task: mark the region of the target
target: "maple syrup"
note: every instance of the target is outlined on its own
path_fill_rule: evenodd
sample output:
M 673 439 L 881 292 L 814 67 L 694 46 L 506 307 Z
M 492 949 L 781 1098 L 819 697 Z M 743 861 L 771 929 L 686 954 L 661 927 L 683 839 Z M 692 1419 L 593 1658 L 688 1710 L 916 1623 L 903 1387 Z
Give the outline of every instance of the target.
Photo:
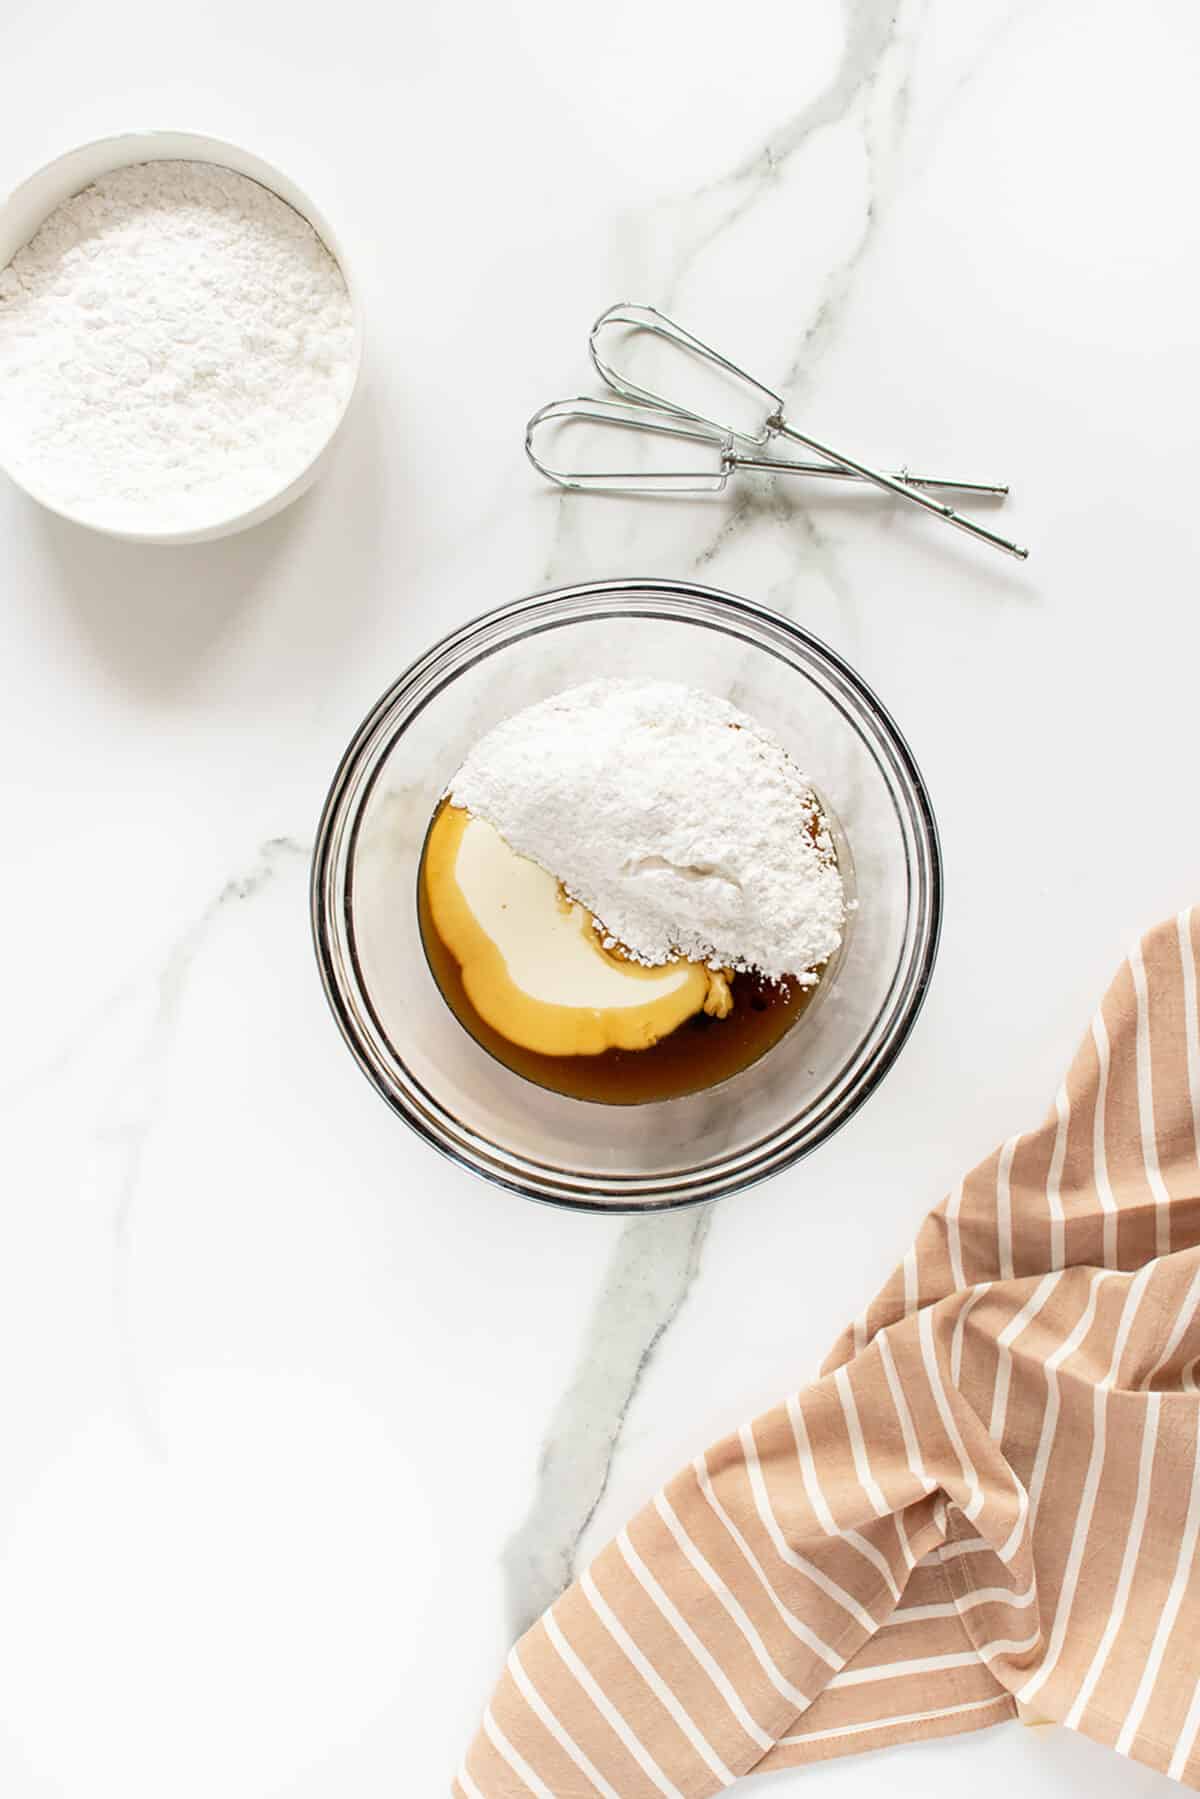
M 547 1055 L 515 1044 L 481 1017 L 465 990 L 460 965 L 436 929 L 428 896 L 424 854 L 418 876 L 418 915 L 424 949 L 433 977 L 449 1008 L 470 1036 L 503 1065 L 534 1084 L 569 1097 L 605 1104 L 630 1105 L 671 1099 L 717 1086 L 756 1062 L 780 1041 L 810 1004 L 820 985 L 804 987 L 791 977 L 775 983 L 753 973 L 737 973 L 731 978 L 732 1010 L 722 1019 L 698 1012 L 650 1047 L 638 1050 L 610 1049 L 591 1055 Z

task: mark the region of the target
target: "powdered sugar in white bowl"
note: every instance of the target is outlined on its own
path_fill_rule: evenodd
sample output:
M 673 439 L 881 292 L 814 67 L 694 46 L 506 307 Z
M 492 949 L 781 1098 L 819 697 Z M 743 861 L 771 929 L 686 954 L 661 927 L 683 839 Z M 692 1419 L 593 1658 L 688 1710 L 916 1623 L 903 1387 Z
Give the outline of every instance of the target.
M 324 223 L 276 170 L 214 140 L 161 133 L 97 144 L 51 165 L 16 192 L 0 216 L 0 459 L 19 483 L 51 509 L 111 534 L 176 543 L 221 535 L 266 517 L 303 491 L 314 477 L 346 411 L 358 370 L 361 336 L 355 303 Z

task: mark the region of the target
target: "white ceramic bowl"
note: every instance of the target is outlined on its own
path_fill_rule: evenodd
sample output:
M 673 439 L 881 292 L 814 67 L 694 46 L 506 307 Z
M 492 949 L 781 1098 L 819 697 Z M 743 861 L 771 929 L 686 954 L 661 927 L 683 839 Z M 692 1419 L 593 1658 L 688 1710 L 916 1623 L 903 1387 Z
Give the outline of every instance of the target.
M 243 530 L 278 513 L 308 489 L 324 465 L 340 432 L 357 384 L 363 346 L 363 322 L 359 297 L 337 237 L 318 208 L 287 176 L 255 154 L 206 135 L 171 131 L 140 131 L 98 140 L 57 157 L 23 182 L 0 205 L 0 270 L 33 236 L 58 205 L 104 175 L 124 166 L 160 160 L 183 160 L 213 163 L 251 178 L 277 195 L 310 223 L 340 267 L 351 301 L 354 326 L 353 364 L 347 397 L 327 439 L 305 466 L 275 492 L 252 507 L 219 517 L 199 529 L 136 530 L 111 527 L 77 515 L 0 462 L 15 483 L 50 511 L 110 536 L 146 543 L 183 544 L 211 540 Z

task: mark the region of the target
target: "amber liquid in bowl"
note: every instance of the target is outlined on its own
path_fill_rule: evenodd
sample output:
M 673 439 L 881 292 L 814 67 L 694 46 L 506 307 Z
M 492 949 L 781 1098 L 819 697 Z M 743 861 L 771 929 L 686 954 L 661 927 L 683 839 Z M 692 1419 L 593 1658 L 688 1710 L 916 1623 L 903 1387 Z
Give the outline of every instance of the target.
M 480 1015 L 467 994 L 459 964 L 436 928 L 428 895 L 423 852 L 418 877 L 418 915 L 423 946 L 433 977 L 446 1003 L 467 1032 L 500 1063 L 535 1084 L 572 1098 L 607 1104 L 628 1105 L 667 1100 L 713 1087 L 748 1068 L 782 1039 L 820 990 L 820 985 L 804 987 L 791 978 L 772 983 L 753 973 L 737 973 L 730 982 L 734 1008 L 724 1019 L 697 1013 L 650 1047 L 638 1050 L 611 1049 L 592 1055 L 545 1055 L 512 1042 Z

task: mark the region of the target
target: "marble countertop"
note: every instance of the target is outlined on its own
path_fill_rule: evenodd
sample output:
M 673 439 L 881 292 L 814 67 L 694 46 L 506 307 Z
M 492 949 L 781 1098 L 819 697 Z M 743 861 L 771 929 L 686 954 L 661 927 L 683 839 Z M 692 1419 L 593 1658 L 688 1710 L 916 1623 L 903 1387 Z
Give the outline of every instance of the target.
M 512 1634 L 683 1458 L 807 1377 L 958 1172 L 1041 1112 L 1105 981 L 1135 930 L 1196 897 L 1197 452 L 1200 14 L 1176 0 L 1142 6 L 868 0 L 582 9 L 544 0 L 417 7 L 213 0 L 194 17 L 144 0 L 16 2 L 1 23 L 0 186 L 77 141 L 142 124 L 182 126 L 244 143 L 290 171 L 340 226 L 362 284 L 370 339 L 364 383 L 340 454 L 320 485 L 288 513 L 233 541 L 168 552 L 112 543 L 54 520 L 1 481 L 5 1009 L 0 1061 L 0 1790 L 11 1799 L 365 1799 L 442 1793 Z M 475 1183 L 409 1136 L 358 1075 L 325 1010 L 307 937 L 307 857 L 326 782 L 350 732 L 384 686 L 435 637 L 487 606 L 558 582 L 638 574 L 696 577 L 801 619 L 861 669 L 909 734 L 938 806 L 947 866 L 946 934 L 929 1004 L 888 1082 L 840 1136 L 786 1176 L 711 1211 L 635 1222 L 557 1214 Z M 586 325 L 617 297 L 654 300 L 779 382 L 812 427 L 870 455 L 1013 482 L 1003 519 L 1034 553 L 1019 566 L 878 495 L 744 481 L 722 501 L 649 504 L 554 495 L 521 458 L 520 426 L 537 403 L 584 386 Z M 1048 1795 L 1149 1796 L 1159 1779 L 1061 1731 L 1006 1729 L 775 1777 L 763 1793 Z

